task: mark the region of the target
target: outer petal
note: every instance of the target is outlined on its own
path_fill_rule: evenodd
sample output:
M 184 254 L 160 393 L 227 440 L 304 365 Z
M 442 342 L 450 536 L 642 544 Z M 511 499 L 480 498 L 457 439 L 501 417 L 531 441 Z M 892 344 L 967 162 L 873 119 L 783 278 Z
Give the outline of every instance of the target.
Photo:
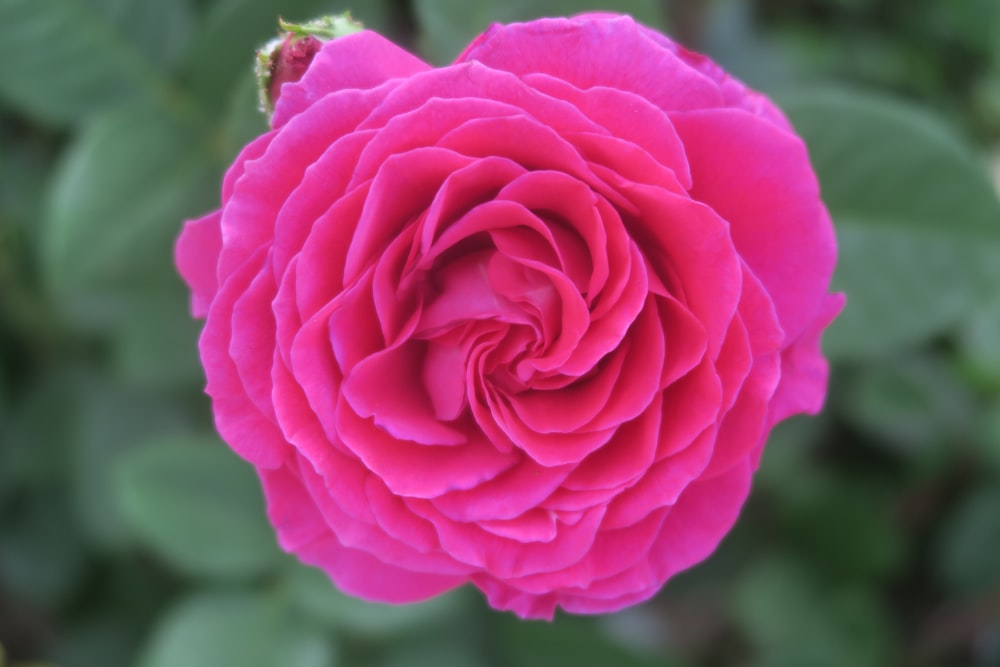
M 393 78 L 404 78 L 430 69 L 429 65 L 374 32 L 364 31 L 326 42 L 314 58 L 305 74 L 298 82 L 283 85 L 271 123 L 276 128 L 283 126 L 290 118 L 301 113 L 327 94 L 346 89 L 372 89 Z
M 618 16 L 598 20 L 576 19 L 547 19 L 504 26 L 495 25 L 458 57 L 457 62 L 478 61 L 491 67 L 522 75 L 537 73 L 548 74 L 583 89 L 595 86 L 603 86 L 636 93 L 664 110 L 693 109 L 721 106 L 722 96 L 715 82 L 691 67 L 669 50 L 654 41 L 628 16 Z
M 740 110 L 707 110 L 674 115 L 675 124 L 688 150 L 693 179 L 692 197 L 709 205 L 729 222 L 736 250 L 764 285 L 773 301 L 787 341 L 795 340 L 803 332 L 828 288 L 836 257 L 836 247 L 831 223 L 819 196 L 819 187 L 803 143 L 799 138 L 766 121 Z
M 191 311 L 195 317 L 205 317 L 218 289 L 218 281 L 216 275 L 216 268 L 222 245 L 220 225 L 221 211 L 215 211 L 203 217 L 186 222 L 175 247 L 175 262 L 181 275 L 192 291 Z

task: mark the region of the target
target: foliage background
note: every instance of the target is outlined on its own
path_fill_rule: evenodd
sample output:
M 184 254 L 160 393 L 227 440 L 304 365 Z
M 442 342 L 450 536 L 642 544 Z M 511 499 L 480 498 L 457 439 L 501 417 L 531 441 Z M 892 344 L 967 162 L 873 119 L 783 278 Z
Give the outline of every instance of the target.
M 1000 665 L 1000 206 L 986 164 L 1000 142 L 1000 2 L 996 0 L 734 0 L 653 2 L 649 0 L 358 0 L 354 15 L 436 63 L 444 63 L 488 23 L 601 8 L 628 12 L 708 54 L 782 103 L 810 146 L 842 243 L 836 286 L 849 292 L 849 308 L 825 338 L 835 369 L 827 411 L 820 418 L 792 421 L 775 432 L 741 523 L 710 561 L 672 581 L 656 600 L 618 615 L 527 624 L 488 610 L 476 592 L 465 589 L 416 607 L 381 607 L 348 599 L 276 549 L 253 473 L 216 440 L 196 356 L 198 325 L 187 316 L 187 297 L 171 265 L 171 248 L 182 219 L 215 207 L 221 172 L 244 142 L 262 130 L 250 74 L 253 49 L 274 34 L 276 18 L 303 19 L 348 7 L 332 0 L 0 0 L 0 637 L 9 665 L 181 667 L 445 667 L 573 665 L 795 667 L 983 667 Z

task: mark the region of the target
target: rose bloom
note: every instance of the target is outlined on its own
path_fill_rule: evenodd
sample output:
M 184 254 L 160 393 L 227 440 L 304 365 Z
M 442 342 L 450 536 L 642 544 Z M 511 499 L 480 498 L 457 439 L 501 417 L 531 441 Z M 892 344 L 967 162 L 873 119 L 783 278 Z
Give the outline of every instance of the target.
M 789 415 L 820 410 L 829 373 L 818 340 L 844 301 L 827 293 L 836 255 L 834 235 L 804 146 L 778 108 L 707 60 L 625 16 L 586 15 L 490 27 L 449 66 L 435 69 L 370 31 L 325 42 L 299 81 L 282 84 L 270 131 L 245 147 L 223 179 L 221 209 L 187 223 L 176 247 L 176 263 L 193 292 L 193 312 L 206 319 L 200 349 L 218 430 L 229 445 L 258 471 L 281 547 L 323 570 L 346 592 L 366 599 L 398 603 L 422 600 L 470 581 L 483 591 L 493 607 L 550 619 L 558 607 L 574 613 L 605 613 L 651 598 L 672 575 L 708 557 L 737 518 L 770 429 Z

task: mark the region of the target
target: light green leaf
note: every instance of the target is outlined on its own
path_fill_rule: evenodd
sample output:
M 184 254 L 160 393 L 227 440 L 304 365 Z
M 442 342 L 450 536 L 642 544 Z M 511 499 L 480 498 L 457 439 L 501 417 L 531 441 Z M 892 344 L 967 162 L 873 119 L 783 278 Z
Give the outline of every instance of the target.
M 184 218 L 199 215 L 218 199 L 218 171 L 198 133 L 167 120 L 160 113 L 141 106 L 123 108 L 94 119 L 71 147 L 54 176 L 42 247 L 43 269 L 50 285 L 85 321 L 88 317 L 99 324 L 113 318 L 115 312 L 105 313 L 78 295 L 101 294 L 99 287 L 133 282 L 136 275 L 148 275 L 152 270 L 173 277 L 172 246 Z
M 245 593 L 205 593 L 185 599 L 167 614 L 157 627 L 139 662 L 139 667 L 277 667 L 334 667 L 335 659 L 331 643 L 319 635 L 300 628 L 287 614 L 287 609 L 279 600 L 261 595 Z
M 607 3 L 599 0 L 517 0 L 474 2 L 462 0 L 414 0 L 414 11 L 422 32 L 421 50 L 431 62 L 442 64 L 447 63 L 457 56 L 473 38 L 487 29 L 491 23 L 524 21 L 547 16 L 573 15 L 588 11 L 609 9 Z M 651 26 L 660 27 L 665 23 L 662 4 L 651 0 L 619 0 L 614 7 L 614 11 L 630 14 L 637 20 Z
M 249 465 L 241 461 L 217 439 L 210 437 L 188 437 L 143 443 L 120 460 L 115 481 L 116 492 L 121 509 L 137 536 L 159 555 L 179 569 L 192 574 L 223 579 L 246 578 L 269 571 L 281 561 L 272 530 L 267 522 L 258 482 Z
M 995 291 L 1000 272 L 1000 203 L 984 166 L 947 125 L 903 103 L 846 91 L 819 91 L 782 99 L 783 107 L 807 143 L 822 186 L 823 195 L 835 221 L 840 248 L 840 260 L 833 287 L 848 294 L 848 305 L 824 338 L 828 353 L 838 358 L 867 359 L 896 351 L 900 347 L 919 343 L 957 323 Z
M 59 125 L 75 123 L 95 112 L 128 98 L 156 99 L 160 105 L 176 105 L 178 95 L 161 66 L 176 58 L 190 27 L 190 10 L 187 0 L 129 0 L 3 0 L 0 9 L 0 95 L 43 121 Z

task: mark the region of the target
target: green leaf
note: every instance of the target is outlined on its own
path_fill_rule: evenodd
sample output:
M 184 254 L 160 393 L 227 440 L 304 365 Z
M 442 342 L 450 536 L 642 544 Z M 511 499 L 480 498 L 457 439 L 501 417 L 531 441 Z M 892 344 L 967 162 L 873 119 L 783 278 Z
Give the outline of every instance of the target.
M 447 63 L 457 56 L 472 39 L 487 29 L 491 23 L 524 21 L 547 16 L 572 15 L 591 10 L 607 10 L 607 3 L 599 0 L 492 0 L 481 2 L 468 2 L 464 0 L 415 0 L 414 9 L 421 32 L 420 49 L 432 62 L 442 64 Z M 615 5 L 615 11 L 632 15 L 637 20 L 651 26 L 662 26 L 665 22 L 661 3 L 650 0 L 619 0 Z
M 162 287 L 145 290 L 123 317 L 121 325 L 113 333 L 113 362 L 119 377 L 131 386 L 146 387 L 200 387 L 204 385 L 204 374 L 198 358 L 198 339 L 202 323 L 190 317 L 190 294 L 178 280 Z
M 985 485 L 970 492 L 955 508 L 944 524 L 938 537 L 938 571 L 941 578 L 955 594 L 977 594 L 988 590 L 1000 583 L 1000 488 L 994 478 Z
M 971 315 L 960 327 L 957 339 L 959 358 L 964 372 L 973 384 L 988 389 L 1000 389 L 1000 347 L 997 343 L 1000 339 L 1000 298 L 995 298 Z
M 820 585 L 799 563 L 779 557 L 759 562 L 748 571 L 733 596 L 733 615 L 740 629 L 756 650 L 757 659 L 748 663 L 755 666 L 788 665 L 808 665 L 812 667 L 878 667 L 895 663 L 890 657 L 893 650 L 889 622 L 878 601 L 864 590 Z
M 39 488 L 20 503 L 13 515 L 3 517 L 3 538 L 0 542 L 0 582 L 8 595 L 22 603 L 53 611 L 68 601 L 80 585 L 85 575 L 87 563 L 79 535 L 73 523 L 68 496 L 61 488 Z
M 442 624 L 448 619 L 458 619 L 469 607 L 468 590 L 453 591 L 418 604 L 390 605 L 367 602 L 347 595 L 335 588 L 328 577 L 320 570 L 295 563 L 285 572 L 285 579 L 293 602 L 297 609 L 317 622 L 358 636 L 379 637 L 401 633 L 433 624 Z
M 933 455 L 932 449 L 940 446 L 952 449 L 953 441 L 967 430 L 974 417 L 974 397 L 949 366 L 937 357 L 923 356 L 869 364 L 854 373 L 842 373 L 840 385 L 834 384 L 833 403 L 848 421 L 871 436 L 876 444 L 903 456 Z
M 837 358 L 870 359 L 925 340 L 953 326 L 993 293 L 1000 275 L 1000 202 L 983 165 L 949 127 L 918 110 L 900 102 L 844 91 L 819 91 L 782 99 L 784 108 L 809 147 L 826 202 L 835 220 L 841 256 L 833 287 L 848 294 L 848 305 L 824 338 L 828 353 Z
M 135 275 L 146 275 L 155 270 L 173 279 L 172 246 L 184 218 L 205 212 L 218 197 L 218 170 L 197 132 L 173 123 L 154 110 L 140 106 L 119 109 L 95 118 L 71 147 L 54 176 L 42 247 L 42 265 L 49 284 L 82 321 L 103 325 L 121 314 L 113 308 L 108 312 L 80 295 L 108 296 L 98 288 L 135 282 Z
M 787 532 L 787 540 L 799 550 L 816 571 L 822 571 L 840 580 L 885 580 L 898 573 L 907 554 L 903 533 L 891 515 L 889 503 L 890 491 L 875 481 L 852 475 L 849 479 L 802 469 L 794 482 L 783 488 L 775 505 L 782 525 Z
M 593 620 L 570 616 L 558 616 L 553 623 L 526 623 L 506 616 L 500 620 L 501 635 L 507 655 L 507 664 L 523 667 L 549 667 L 553 665 L 573 665 L 583 667 L 604 667 L 612 664 L 618 667 L 641 667 L 666 666 L 675 664 L 641 654 L 627 646 L 616 643 L 601 630 Z
M 3 0 L 0 9 L 0 94 L 22 109 L 46 122 L 59 125 L 75 123 L 95 112 L 128 98 L 156 99 L 162 105 L 177 105 L 177 94 L 161 66 L 176 58 L 190 26 L 190 10 L 187 0 L 131 0 Z
M 138 447 L 148 444 L 151 437 L 190 432 L 197 421 L 184 404 L 169 396 L 149 391 L 110 385 L 106 382 L 91 381 L 75 400 L 81 414 L 70 422 L 73 431 L 70 476 L 72 507 L 78 525 L 90 543 L 101 550 L 119 549 L 133 542 L 134 537 L 115 492 L 114 475 L 120 460 Z
M 171 438 L 145 443 L 121 458 L 116 477 L 116 492 L 121 509 L 137 535 L 160 556 L 179 569 L 192 574 L 223 579 L 251 577 L 273 569 L 281 560 L 272 530 L 267 522 L 258 482 L 249 465 L 242 462 L 217 439 L 210 437 L 190 437 L 185 439 Z
M 139 662 L 139 667 L 276 667 L 334 667 L 335 657 L 331 644 L 321 636 L 298 627 L 294 620 L 288 617 L 286 606 L 274 598 L 248 593 L 203 593 L 184 600 L 167 614 L 157 627 Z

